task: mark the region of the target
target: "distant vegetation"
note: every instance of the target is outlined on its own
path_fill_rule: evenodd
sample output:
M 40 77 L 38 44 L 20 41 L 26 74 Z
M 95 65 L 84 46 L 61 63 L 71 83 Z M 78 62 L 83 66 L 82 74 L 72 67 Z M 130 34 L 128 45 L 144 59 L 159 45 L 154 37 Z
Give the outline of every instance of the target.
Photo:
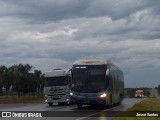
M 5 95 L 18 95 L 19 97 L 22 96 L 26 95 L 31 96 L 36 95 L 42 92 L 43 88 L 43 80 L 44 76 L 40 70 L 33 69 L 35 70 L 32 73 L 31 71 L 34 67 L 28 64 L 22 65 L 24 64 L 17 64 L 19 65 L 14 65 L 10 67 L 3 66 L 5 65 L 0 66 L 0 96 Z
M 160 96 L 160 85 L 157 87 L 156 88 Z
M 125 97 L 130 98 L 131 98 L 135 97 L 135 95 L 136 90 L 143 90 L 145 92 L 143 94 L 145 95 L 143 96 L 150 97 L 151 92 L 151 88 L 125 88 Z

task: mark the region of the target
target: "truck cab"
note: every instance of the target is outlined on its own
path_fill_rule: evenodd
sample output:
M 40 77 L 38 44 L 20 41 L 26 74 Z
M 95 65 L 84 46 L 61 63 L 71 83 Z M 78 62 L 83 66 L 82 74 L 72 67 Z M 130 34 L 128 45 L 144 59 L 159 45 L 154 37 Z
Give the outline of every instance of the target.
M 55 70 L 48 71 L 45 73 L 44 88 L 44 97 L 46 104 L 47 102 L 50 107 L 51 105 L 52 107 L 53 103 L 58 103 L 59 105 L 68 104 L 70 103 L 70 96 L 69 96 L 71 81 L 71 74 L 70 70 L 54 69 Z
M 143 90 L 136 90 L 135 95 L 136 98 L 143 98 L 144 97 Z

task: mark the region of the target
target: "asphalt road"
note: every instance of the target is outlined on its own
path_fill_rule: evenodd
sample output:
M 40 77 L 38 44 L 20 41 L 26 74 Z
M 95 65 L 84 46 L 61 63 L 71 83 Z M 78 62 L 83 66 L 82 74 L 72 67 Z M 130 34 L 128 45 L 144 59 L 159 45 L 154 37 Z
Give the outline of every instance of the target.
M 111 108 L 94 106 L 83 106 L 83 108 L 78 110 L 76 105 L 71 105 L 59 106 L 56 104 L 52 105 L 54 106 L 49 107 L 48 104 L 42 103 L 44 104 L 22 104 L 4 105 L 0 105 L 0 111 L 14 111 L 20 113 L 27 111 L 27 112 L 31 112 L 33 111 L 41 113 L 42 111 L 42 117 L 35 118 L 26 118 L 28 117 L 20 118 L 16 118 L 18 117 L 12 118 L 2 118 L 1 116 L 0 120 L 54 120 L 76 120 L 105 120 L 105 119 L 109 120 L 116 115 L 119 114 L 120 111 L 124 111 L 132 106 L 142 100 L 141 98 L 128 98 L 124 99 L 121 105 L 113 105 Z M 45 115 L 50 115 L 55 117 L 43 117 Z

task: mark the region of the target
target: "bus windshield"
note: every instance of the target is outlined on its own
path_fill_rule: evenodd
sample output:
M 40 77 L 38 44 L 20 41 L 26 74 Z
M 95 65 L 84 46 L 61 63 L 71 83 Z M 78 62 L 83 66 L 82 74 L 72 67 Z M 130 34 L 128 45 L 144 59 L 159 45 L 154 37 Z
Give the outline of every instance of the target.
M 45 80 L 45 84 L 46 88 L 48 86 L 59 86 L 68 85 L 68 81 L 66 76 L 60 76 L 56 77 L 47 77 Z
M 83 65 L 85 66 L 81 65 L 76 65 L 74 66 L 73 67 L 73 85 L 71 89 L 72 89 L 78 92 L 98 92 L 104 90 L 106 81 L 105 80 L 106 66 L 104 65 Z

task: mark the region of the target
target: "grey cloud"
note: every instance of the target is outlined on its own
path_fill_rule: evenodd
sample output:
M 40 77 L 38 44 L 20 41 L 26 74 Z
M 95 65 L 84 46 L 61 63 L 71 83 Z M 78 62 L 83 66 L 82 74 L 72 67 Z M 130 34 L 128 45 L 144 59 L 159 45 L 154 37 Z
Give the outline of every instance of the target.
M 77 33 L 75 33 L 75 39 L 80 39 L 88 37 L 91 38 L 103 36 L 107 38 L 109 40 L 118 40 L 135 39 L 139 39 L 150 40 L 159 39 L 160 37 L 160 31 L 158 27 L 156 26 L 160 26 L 159 19 L 160 18 L 155 18 L 151 16 L 149 18 L 149 15 L 146 15 L 144 19 L 142 19 L 137 22 L 135 22 L 137 18 L 135 17 L 137 16 L 133 16 L 130 18 L 126 19 L 122 19 L 114 21 L 110 21 L 108 22 L 106 18 L 102 17 L 103 18 L 95 20 L 91 19 L 88 19 L 89 22 L 90 20 L 90 24 L 89 24 L 85 21 L 80 24 L 79 27 L 82 23 L 82 28 L 81 26 L 78 32 L 77 30 Z M 83 24 L 86 22 L 85 27 Z M 128 19 L 133 19 L 131 20 Z M 128 22 L 129 21 L 131 22 Z
M 151 2 L 147 0 L 143 1 L 144 0 L 131 1 L 125 0 L 120 2 L 119 0 L 110 1 L 98 0 L 87 0 L 77 1 L 73 0 L 63 1 L 54 1 L 46 0 L 48 1 L 38 0 L 40 1 L 34 0 L 29 1 L 20 0 L 15 1 L 3 1 L 2 6 L 6 6 L 0 9 L 4 8 L 8 9 L 7 6 L 10 8 L 7 12 L 0 12 L 0 15 L 4 14 L 10 16 L 15 16 L 29 20 L 33 22 L 33 25 L 39 21 L 44 21 L 42 22 L 50 21 L 54 21 L 70 19 L 67 21 L 73 21 L 73 23 L 65 23 L 68 24 L 75 24 L 73 27 L 78 28 L 78 32 L 74 34 L 75 39 L 82 39 L 87 37 L 89 38 L 103 36 L 110 40 L 124 40 L 129 38 L 136 39 L 143 39 L 150 40 L 159 39 L 160 35 L 159 33 L 160 29 L 156 27 L 160 25 L 159 20 L 159 13 L 158 15 L 159 7 L 160 2 L 154 1 Z M 139 11 L 143 11 L 141 15 L 137 15 Z M 107 19 L 110 19 L 109 23 L 108 23 Z M 55 30 L 57 26 L 53 26 Z M 61 22 L 57 23 L 61 25 Z M 143 12 L 145 10 L 148 12 Z M 26 21 L 30 23 L 32 22 Z
M 131 1 L 125 0 L 121 1 L 117 0 L 109 1 L 111 0 L 81 0 L 77 1 L 73 0 L 59 0 L 61 1 L 53 0 L 28 0 L 18 0 L 14 1 L 10 0 L 4 0 L 2 1 L 1 2 L 1 9 L 5 9 L 4 10 L 0 12 L 1 17 L 2 16 L 14 16 L 26 19 L 29 19 L 39 21 L 54 21 L 72 18 L 80 18 L 87 17 L 85 18 L 92 17 L 97 17 L 108 16 L 115 20 L 118 19 L 128 17 L 129 15 L 134 13 L 140 10 L 142 10 L 152 6 L 156 5 L 157 1 L 154 1 L 150 2 L 150 0 L 133 0 L 135 1 L 129 0 Z
M 22 18 L 32 19 L 38 21 L 54 21 L 70 18 L 74 18 L 80 15 L 84 13 L 80 11 L 84 11 L 89 5 L 91 0 L 83 0 L 79 1 L 71 0 L 63 0 L 59 1 L 53 0 L 54 1 L 46 0 L 33 0 L 29 1 L 21 0 L 18 0 L 14 1 L 4 1 L 2 2 L 5 9 L 8 9 L 9 6 L 11 8 L 7 11 L 9 12 L 1 12 L 0 16 L 16 16 Z
M 0 64 L 11 65 L 21 63 L 28 63 L 44 71 L 58 67 L 61 68 L 69 68 L 75 59 L 87 56 L 105 56 L 109 58 L 124 71 L 126 87 L 134 84 L 133 88 L 139 85 L 137 81 L 142 79 L 144 82 L 144 86 L 155 86 L 156 82 L 152 84 L 148 84 L 151 78 L 155 77 L 158 78 L 158 73 L 160 65 L 159 61 L 160 57 L 159 53 L 160 49 L 160 31 L 159 27 L 160 25 L 159 6 L 160 2 L 155 0 L 134 0 L 136 1 L 126 0 L 122 1 L 116 0 L 111 1 L 107 0 L 81 0 L 79 1 L 71 0 L 15 0 L 17 1 L 10 0 L 2 0 L 0 3 L 0 24 L 1 28 L 0 33 Z

